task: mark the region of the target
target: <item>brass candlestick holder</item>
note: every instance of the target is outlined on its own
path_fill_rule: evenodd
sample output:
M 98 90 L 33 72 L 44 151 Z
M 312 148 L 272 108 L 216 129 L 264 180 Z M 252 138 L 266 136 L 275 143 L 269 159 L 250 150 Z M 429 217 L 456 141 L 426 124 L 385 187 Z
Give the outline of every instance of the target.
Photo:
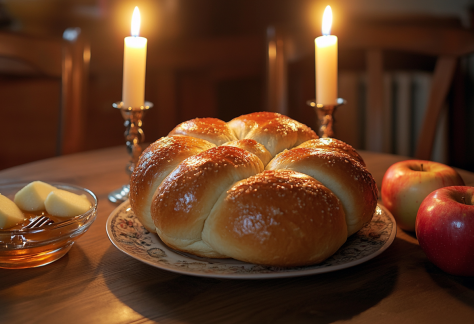
M 131 157 L 130 161 L 126 166 L 126 171 L 130 176 L 133 171 L 143 150 L 141 146 L 145 138 L 142 128 L 142 119 L 147 110 L 151 109 L 154 105 L 150 102 L 145 102 L 145 106 L 135 107 L 125 107 L 122 102 L 115 102 L 112 107 L 120 110 L 123 118 L 125 119 L 124 125 L 126 129 L 124 134 L 126 142 L 127 151 Z M 108 196 L 109 200 L 114 203 L 121 203 L 128 199 L 131 185 L 127 184 L 111 192 Z
M 334 134 L 333 126 L 335 122 L 334 115 L 336 108 L 345 104 L 347 101 L 341 98 L 338 98 L 336 104 L 332 105 L 328 105 L 320 104 L 316 103 L 316 100 L 308 100 L 307 104 L 315 109 L 318 117 L 319 123 L 319 130 L 318 135 L 323 138 L 334 137 L 335 133 Z

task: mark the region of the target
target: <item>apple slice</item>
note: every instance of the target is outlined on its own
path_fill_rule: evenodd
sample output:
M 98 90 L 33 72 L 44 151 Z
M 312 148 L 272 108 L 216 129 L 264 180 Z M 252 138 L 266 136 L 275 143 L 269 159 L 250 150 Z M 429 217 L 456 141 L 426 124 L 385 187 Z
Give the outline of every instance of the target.
M 17 192 L 14 198 L 14 201 L 19 208 L 25 211 L 40 211 L 45 210 L 44 202 L 46 198 L 52 191 L 57 190 L 57 188 L 44 182 L 40 181 L 35 181 L 30 183 Z
M 47 196 L 44 204 L 47 212 L 52 215 L 58 217 L 72 217 L 80 215 L 85 213 L 91 208 L 91 204 L 85 195 L 79 195 L 60 189 L 56 189 Z
M 24 221 L 24 216 L 22 212 L 15 203 L 8 198 L 0 194 L 0 229 L 6 229 L 14 226 Z

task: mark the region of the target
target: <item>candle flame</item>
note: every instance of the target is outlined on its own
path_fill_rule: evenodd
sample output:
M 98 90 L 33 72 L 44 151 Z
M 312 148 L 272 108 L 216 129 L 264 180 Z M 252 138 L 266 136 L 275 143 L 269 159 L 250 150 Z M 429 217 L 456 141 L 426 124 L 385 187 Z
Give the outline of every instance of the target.
M 322 23 L 322 33 L 325 37 L 326 36 L 330 35 L 332 23 L 332 11 L 330 6 L 328 5 L 325 9 L 323 16 Z
M 139 36 L 140 26 L 141 21 L 140 14 L 138 7 L 135 7 L 133 13 L 131 23 L 131 35 L 137 37 Z

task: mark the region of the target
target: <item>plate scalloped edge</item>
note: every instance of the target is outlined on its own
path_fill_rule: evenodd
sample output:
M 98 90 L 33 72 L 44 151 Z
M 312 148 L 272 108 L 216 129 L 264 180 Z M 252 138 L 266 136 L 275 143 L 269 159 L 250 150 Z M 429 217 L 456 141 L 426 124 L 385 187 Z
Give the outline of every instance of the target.
M 216 278 L 239 279 L 264 279 L 302 276 L 329 272 L 347 268 L 363 263 L 379 255 L 391 245 L 396 235 L 396 224 L 394 218 L 386 208 L 378 204 L 371 223 L 367 224 L 358 232 L 349 237 L 345 244 L 332 256 L 320 264 L 301 267 L 283 268 L 257 265 L 247 263 L 232 259 L 214 259 L 202 258 L 175 251 L 164 244 L 156 234 L 147 231 L 133 213 L 128 200 L 115 209 L 108 218 L 106 228 L 109 239 L 120 251 L 142 262 L 161 269 L 187 275 Z

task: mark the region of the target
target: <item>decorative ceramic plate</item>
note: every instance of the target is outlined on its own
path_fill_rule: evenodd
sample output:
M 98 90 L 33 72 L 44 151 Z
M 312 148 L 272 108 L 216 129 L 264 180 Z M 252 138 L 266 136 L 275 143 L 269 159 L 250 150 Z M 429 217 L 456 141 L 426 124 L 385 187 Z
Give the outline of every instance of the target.
M 378 205 L 371 222 L 355 234 L 348 238 L 347 242 L 332 256 L 320 264 L 310 266 L 286 268 L 264 266 L 247 263 L 231 259 L 219 259 L 203 258 L 171 249 L 164 244 L 155 233 L 148 232 L 133 213 L 128 200 L 116 208 L 108 218 L 106 226 L 109 238 L 116 247 L 126 254 L 138 260 L 158 268 L 182 274 L 206 277 L 241 279 L 260 279 L 290 277 L 309 275 L 334 271 L 354 266 L 365 262 L 377 256 L 390 246 L 396 236 L 396 227 L 394 218 L 383 206 Z

